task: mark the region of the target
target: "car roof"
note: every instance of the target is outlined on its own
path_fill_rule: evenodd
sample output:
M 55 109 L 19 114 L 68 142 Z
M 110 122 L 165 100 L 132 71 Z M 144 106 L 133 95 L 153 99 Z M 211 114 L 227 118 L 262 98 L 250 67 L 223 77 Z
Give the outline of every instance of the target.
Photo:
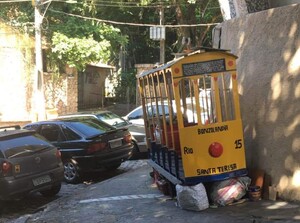
M 60 116 L 56 118 L 52 119 L 46 120 L 41 121 L 33 122 L 27 125 L 36 124 L 41 124 L 54 123 L 58 123 L 62 124 L 68 121 L 81 121 L 82 119 L 82 117 L 88 117 L 94 120 L 98 120 L 99 122 L 103 123 L 102 121 L 98 119 L 91 115 L 82 115 L 78 114 L 73 116 L 72 115 L 68 116 Z
M 31 130 L 21 129 L 20 126 L 2 126 L 4 127 L 0 127 L 0 140 L 4 140 L 8 138 L 14 138 L 21 137 L 27 135 L 31 135 L 35 133 L 35 131 Z
M 69 117 L 56 117 L 58 118 L 48 120 L 35 122 L 25 125 L 24 127 L 32 125 L 50 124 L 64 124 L 68 125 L 69 122 L 80 122 L 82 121 L 82 117 L 89 117 L 89 116 L 71 116 Z M 114 128 L 114 127 L 106 123 L 105 122 L 98 119 L 95 117 L 91 116 L 90 115 L 90 119 L 93 119 L 93 121 L 96 121 L 110 128 Z
M 61 116 L 65 116 L 80 115 L 93 115 L 97 114 L 110 113 L 114 113 L 108 110 L 100 110 L 98 111 L 81 111 L 73 113 L 63 115 Z
M 110 111 L 106 110 L 101 110 L 99 111 L 85 111 L 79 112 L 68 114 L 58 116 L 58 118 L 72 117 L 81 116 L 94 116 L 109 113 L 115 114 L 115 115 L 120 116 L 116 114 Z

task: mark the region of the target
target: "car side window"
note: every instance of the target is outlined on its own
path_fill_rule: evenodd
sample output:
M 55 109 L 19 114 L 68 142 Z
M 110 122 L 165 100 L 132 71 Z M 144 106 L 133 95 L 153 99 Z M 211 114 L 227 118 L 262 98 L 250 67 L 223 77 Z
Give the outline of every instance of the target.
M 40 130 L 39 134 L 46 138 L 48 141 L 53 142 L 62 141 L 62 135 L 59 126 L 54 124 L 44 124 L 46 125 L 42 125 Z
M 157 109 L 156 105 L 151 105 L 153 106 L 147 106 L 147 110 L 148 116 L 152 116 L 153 115 L 154 117 L 157 116 L 157 111 L 156 107 Z M 161 105 L 159 105 L 158 108 L 159 116 L 163 115 L 163 106 Z M 167 105 L 164 105 L 164 110 L 165 115 L 169 115 L 169 109 Z
M 135 119 L 142 118 L 143 117 L 143 113 L 142 108 L 140 108 L 131 113 L 128 117 L 130 119 Z
M 39 126 L 40 125 L 31 124 L 26 126 L 25 125 L 24 129 L 33 130 L 37 131 Z
M 148 106 L 146 107 L 147 115 L 150 117 L 155 116 L 156 112 L 155 107 L 153 106 Z
M 78 140 L 82 138 L 76 133 L 70 129 L 66 126 L 63 125 L 62 128 L 62 130 L 67 140 L 67 141 Z
M 163 108 L 164 106 L 164 111 L 165 115 L 169 115 L 169 109 L 167 105 L 162 106 L 162 105 L 157 108 L 159 108 L 159 112 L 160 116 L 163 115 Z

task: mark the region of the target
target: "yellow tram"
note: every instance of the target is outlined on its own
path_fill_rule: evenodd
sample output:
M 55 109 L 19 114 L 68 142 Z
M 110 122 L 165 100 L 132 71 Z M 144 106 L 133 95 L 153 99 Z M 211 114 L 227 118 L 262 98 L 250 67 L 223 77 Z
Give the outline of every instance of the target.
M 236 56 L 224 50 L 202 48 L 198 51 L 184 55 L 158 67 L 144 72 L 137 76 L 143 110 L 148 147 L 150 151 L 150 165 L 161 175 L 174 184 L 193 185 L 202 182 L 209 182 L 247 175 L 242 123 L 241 118 L 237 85 Z

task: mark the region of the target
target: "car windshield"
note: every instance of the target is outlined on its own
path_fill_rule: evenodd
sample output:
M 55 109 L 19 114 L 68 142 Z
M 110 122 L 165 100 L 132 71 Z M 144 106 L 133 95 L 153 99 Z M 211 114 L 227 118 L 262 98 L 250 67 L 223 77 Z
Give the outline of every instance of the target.
M 125 126 L 129 124 L 128 122 L 119 116 L 111 112 L 106 112 L 104 113 L 100 113 L 96 115 L 98 119 L 102 120 L 102 121 L 107 123 L 108 124 L 118 128 L 119 127 Z
M 81 118 L 64 120 L 69 126 L 79 132 L 85 136 L 90 137 L 97 135 L 99 135 L 105 133 L 105 132 L 115 130 L 115 128 L 103 122 L 102 122 L 95 118 L 79 117 Z

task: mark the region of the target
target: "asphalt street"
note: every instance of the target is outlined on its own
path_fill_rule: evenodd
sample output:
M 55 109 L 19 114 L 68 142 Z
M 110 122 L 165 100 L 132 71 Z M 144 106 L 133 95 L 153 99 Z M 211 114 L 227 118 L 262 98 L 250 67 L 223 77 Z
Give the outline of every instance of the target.
M 178 223 L 187 222 L 191 223 L 208 222 L 229 222 L 249 222 L 253 223 L 264 222 L 300 222 L 300 203 L 294 203 L 282 201 L 271 201 L 267 200 L 253 201 L 247 201 L 237 204 L 223 207 L 209 208 L 202 211 L 192 211 L 181 209 L 177 204 L 176 199 L 163 195 L 158 189 L 150 176 L 151 168 L 146 160 L 142 160 L 136 167 L 125 173 L 99 183 L 94 184 L 66 197 L 63 197 L 48 204 L 35 214 L 25 215 L 10 222 L 19 223 L 72 223 L 80 222 L 127 223 L 137 222 L 148 223 L 156 223 L 167 222 Z

